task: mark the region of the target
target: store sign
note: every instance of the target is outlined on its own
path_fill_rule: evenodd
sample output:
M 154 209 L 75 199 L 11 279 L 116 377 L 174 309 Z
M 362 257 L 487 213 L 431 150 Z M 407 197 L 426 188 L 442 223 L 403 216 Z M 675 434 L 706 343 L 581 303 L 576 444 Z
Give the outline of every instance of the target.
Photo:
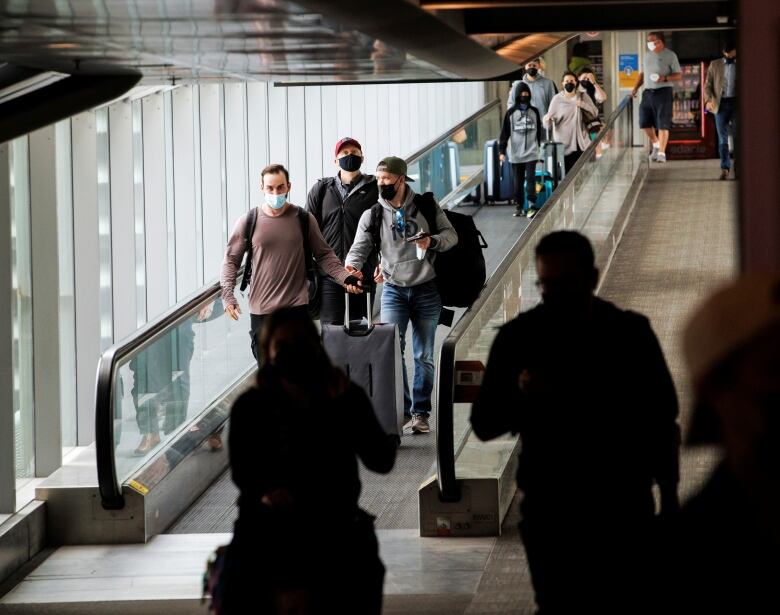
M 619 87 L 622 89 L 632 89 L 637 83 L 639 71 L 639 59 L 638 54 L 619 54 Z

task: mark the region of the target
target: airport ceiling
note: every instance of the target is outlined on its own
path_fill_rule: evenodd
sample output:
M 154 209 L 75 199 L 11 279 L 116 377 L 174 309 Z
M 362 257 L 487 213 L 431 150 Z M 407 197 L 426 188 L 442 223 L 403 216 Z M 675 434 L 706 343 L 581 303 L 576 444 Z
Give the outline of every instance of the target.
M 141 73 L 141 83 L 147 85 L 216 80 L 263 80 L 286 84 L 494 79 L 505 77 L 517 69 L 517 64 L 576 33 L 589 30 L 716 26 L 715 17 L 733 18 L 733 2 L 693 0 L 542 0 L 519 2 L 495 0 L 460 2 L 441 0 L 408 1 L 298 0 L 294 3 L 281 0 L 0 0 L 0 61 L 15 68 L 83 75 L 130 72 Z
M 463 0 L 421 0 L 421 8 L 441 14 L 450 12 L 461 16 L 464 34 L 473 35 L 506 32 L 508 28 L 518 28 L 525 32 L 545 32 L 570 30 L 579 32 L 621 30 L 655 30 L 717 28 L 732 27 L 736 26 L 737 0 Z

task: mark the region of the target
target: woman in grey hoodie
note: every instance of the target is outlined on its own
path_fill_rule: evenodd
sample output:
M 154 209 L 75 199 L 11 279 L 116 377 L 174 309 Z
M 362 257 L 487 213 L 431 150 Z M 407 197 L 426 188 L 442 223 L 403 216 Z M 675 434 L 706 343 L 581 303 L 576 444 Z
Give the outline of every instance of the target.
M 571 72 L 565 72 L 562 81 L 563 91 L 556 95 L 551 102 L 548 113 L 543 118 L 545 125 L 553 124 L 555 140 L 564 143 L 565 163 L 565 169 L 567 174 L 590 143 L 590 139 L 586 130 L 583 115 L 583 111 L 594 117 L 598 117 L 598 110 L 588 94 L 578 88 L 578 80 L 575 74 Z
M 505 115 L 501 134 L 499 140 L 499 157 L 502 162 L 507 156 L 512 167 L 515 204 L 514 216 L 522 216 L 525 212 L 523 193 L 525 188 L 528 204 L 528 217 L 533 217 L 538 210 L 536 206 L 536 167 L 539 155 L 542 127 L 540 114 L 536 107 L 531 106 L 531 89 L 523 82 L 519 82 L 517 87 L 515 105 L 509 109 Z

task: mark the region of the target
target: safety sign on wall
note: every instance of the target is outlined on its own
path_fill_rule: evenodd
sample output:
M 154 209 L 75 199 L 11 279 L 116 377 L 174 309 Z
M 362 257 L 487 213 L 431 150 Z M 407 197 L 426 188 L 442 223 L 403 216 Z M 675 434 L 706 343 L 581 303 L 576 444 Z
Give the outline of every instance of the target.
M 631 89 L 636 85 L 639 72 L 639 61 L 638 54 L 619 54 L 619 88 Z

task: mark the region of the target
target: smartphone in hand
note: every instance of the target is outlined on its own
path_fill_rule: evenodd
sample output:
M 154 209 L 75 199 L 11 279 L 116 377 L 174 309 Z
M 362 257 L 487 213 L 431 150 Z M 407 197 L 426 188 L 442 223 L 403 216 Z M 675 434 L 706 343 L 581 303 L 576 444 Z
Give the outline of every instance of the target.
M 407 242 L 414 242 L 418 240 L 422 239 L 426 237 L 430 237 L 431 235 L 430 233 L 422 231 L 421 231 L 410 237 L 405 238 L 406 243 Z

